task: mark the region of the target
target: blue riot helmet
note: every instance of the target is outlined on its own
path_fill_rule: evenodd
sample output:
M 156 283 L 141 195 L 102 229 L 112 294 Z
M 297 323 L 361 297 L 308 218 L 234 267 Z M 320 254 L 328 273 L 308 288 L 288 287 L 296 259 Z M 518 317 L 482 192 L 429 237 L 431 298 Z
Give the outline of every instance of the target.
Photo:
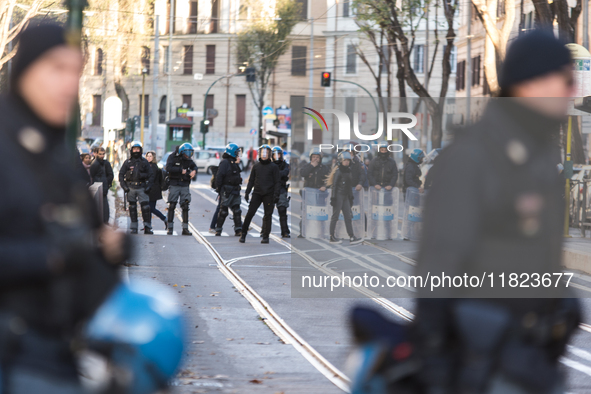
M 322 160 L 322 153 L 319 147 L 313 147 L 310 151 L 309 156 L 311 162 L 311 160 L 313 155 L 318 155 Z
M 117 370 L 122 370 L 128 379 L 118 385 L 124 385 L 122 392 L 126 394 L 146 394 L 155 392 L 166 387 L 168 382 L 174 375 L 181 361 L 185 336 L 181 312 L 175 294 L 165 287 L 146 281 L 134 281 L 134 283 L 118 285 L 97 311 L 88 324 L 85 330 L 86 343 L 90 349 L 105 355 Z
M 259 160 L 270 160 L 271 158 L 271 148 L 268 144 L 264 144 L 260 146 L 259 149 L 258 156 L 259 154 Z
M 282 161 L 283 159 L 283 151 L 281 147 L 277 146 L 276 146 L 272 148 L 272 157 L 273 161 Z
M 415 163 L 420 164 L 425 156 L 423 151 L 421 149 L 417 148 L 415 149 L 414 149 L 410 155 L 410 157 Z
M 183 143 L 179 148 L 179 155 L 181 155 L 188 159 L 192 157 L 194 152 L 193 146 L 189 143 Z
M 342 164 L 344 160 L 352 160 L 352 156 L 350 152 L 348 151 L 342 151 L 337 155 L 337 159 L 340 165 L 341 164 Z
M 237 158 L 237 157 L 239 154 L 240 149 L 237 144 L 233 143 L 229 143 L 226 147 L 225 149 L 225 153 L 235 158 Z
M 139 158 L 141 157 L 143 153 L 143 149 L 142 144 L 141 142 L 136 140 L 131 142 L 130 149 L 131 157 L 135 158 Z M 138 152 L 134 153 L 132 149 L 136 147 L 139 147 L 139 154 Z

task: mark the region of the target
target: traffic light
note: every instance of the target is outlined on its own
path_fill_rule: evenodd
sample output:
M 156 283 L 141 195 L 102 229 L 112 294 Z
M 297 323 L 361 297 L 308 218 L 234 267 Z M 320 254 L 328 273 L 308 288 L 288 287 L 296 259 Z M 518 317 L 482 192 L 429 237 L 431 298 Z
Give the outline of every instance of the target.
M 255 72 L 255 68 L 251 67 L 249 67 L 245 69 L 246 79 L 247 82 L 255 82 L 256 80 Z
M 208 133 L 208 129 L 210 121 L 207 119 L 203 120 L 202 120 L 200 124 L 200 131 L 203 135 L 204 134 Z
M 321 86 L 324 87 L 330 87 L 331 81 L 331 73 L 329 72 L 322 72 L 321 77 Z

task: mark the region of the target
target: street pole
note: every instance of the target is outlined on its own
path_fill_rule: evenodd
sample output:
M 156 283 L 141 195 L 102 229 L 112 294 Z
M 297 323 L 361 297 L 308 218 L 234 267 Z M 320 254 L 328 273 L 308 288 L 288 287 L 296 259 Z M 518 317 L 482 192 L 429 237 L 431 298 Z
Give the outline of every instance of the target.
M 172 99 L 172 83 L 171 79 L 172 69 L 172 49 L 173 27 L 173 16 L 175 13 L 174 11 L 175 1 L 171 0 L 170 10 L 169 25 L 169 36 L 168 57 L 167 61 L 168 65 L 167 82 L 167 99 L 166 116 L 166 120 L 171 120 L 171 113 L 173 100 Z
M 144 129 L 145 103 L 145 96 L 144 92 L 145 88 L 145 75 L 147 70 L 146 69 L 142 69 L 142 93 L 141 97 L 140 120 L 140 124 L 141 138 L 140 142 L 144 145 Z
M 589 31 L 588 27 L 589 23 L 589 14 L 588 1 L 590 0 L 583 0 L 583 46 L 587 49 L 589 49 Z
M 158 91 L 159 69 L 159 15 L 155 15 L 155 33 L 154 44 L 155 48 L 154 53 L 153 77 L 152 108 L 152 121 L 151 148 L 155 153 L 157 150 L 157 132 L 159 119 L 158 102 Z
M 314 73 L 314 20 L 312 17 L 310 20 L 311 27 L 310 40 L 310 61 L 309 82 L 309 106 L 313 108 L 313 101 Z
M 424 53 L 424 86 L 428 93 L 429 77 L 429 6 L 427 2 L 426 9 L 426 18 L 425 23 L 426 27 L 425 31 L 426 36 L 425 37 L 426 39 Z M 421 135 L 422 136 L 421 140 L 425 139 L 424 147 L 427 152 L 429 149 L 428 122 L 428 110 L 425 99 L 423 102 L 423 131 Z M 423 146 L 420 147 L 423 148 Z
M 83 10 L 88 4 L 86 0 L 68 0 L 67 5 L 69 10 L 67 24 L 67 37 L 70 44 L 80 47 L 81 39 L 81 32 L 83 20 Z M 66 140 L 69 147 L 74 150 L 76 149 L 76 141 L 79 135 L 81 126 L 80 121 L 80 106 L 77 99 L 72 113 L 71 118 L 66 131 Z
M 468 7 L 468 13 L 467 36 L 467 50 L 466 69 L 464 77 L 464 83 L 466 83 L 466 125 L 470 124 L 471 116 L 471 109 L 470 105 L 471 93 L 471 78 L 472 74 L 471 71 L 472 67 L 471 60 L 471 40 L 472 8 L 473 6 L 470 0 Z
M 565 207 L 564 230 L 564 237 L 570 237 L 569 232 L 569 223 L 570 189 L 570 181 L 569 174 L 572 174 L 571 146 L 572 132 L 572 116 L 568 116 L 568 121 L 567 132 L 566 153 L 565 162 L 563 167 L 563 172 L 566 176 L 565 189 Z

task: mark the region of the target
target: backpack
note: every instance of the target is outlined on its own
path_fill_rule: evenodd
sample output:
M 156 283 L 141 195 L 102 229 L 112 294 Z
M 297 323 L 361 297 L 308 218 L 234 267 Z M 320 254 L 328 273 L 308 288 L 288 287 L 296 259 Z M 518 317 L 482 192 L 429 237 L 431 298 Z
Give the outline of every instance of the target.
M 217 166 L 211 166 L 210 169 L 211 167 L 212 176 L 210 180 L 210 185 L 212 189 L 216 190 L 216 182 L 215 178 L 219 167 Z

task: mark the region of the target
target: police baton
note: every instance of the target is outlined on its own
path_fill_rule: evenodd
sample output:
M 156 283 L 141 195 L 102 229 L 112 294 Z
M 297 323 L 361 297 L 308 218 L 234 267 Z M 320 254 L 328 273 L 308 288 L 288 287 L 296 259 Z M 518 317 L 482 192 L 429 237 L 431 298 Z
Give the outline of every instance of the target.
M 124 191 L 124 211 L 127 211 L 127 192 Z

